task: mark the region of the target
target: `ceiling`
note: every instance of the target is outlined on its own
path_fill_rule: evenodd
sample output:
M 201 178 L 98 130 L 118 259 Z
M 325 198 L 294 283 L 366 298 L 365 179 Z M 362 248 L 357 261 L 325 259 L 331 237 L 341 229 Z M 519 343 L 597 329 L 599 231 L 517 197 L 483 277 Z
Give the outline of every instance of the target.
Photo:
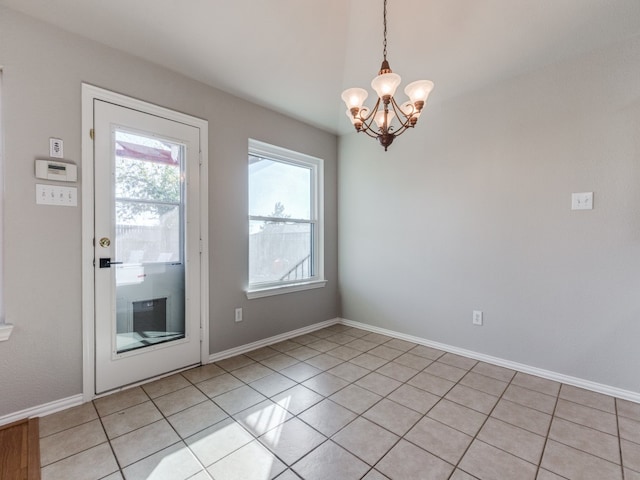
M 227 92 L 338 134 L 352 131 L 340 95 L 343 89 L 355 85 L 369 89 L 370 80 L 377 74 L 382 58 L 382 0 L 0 0 L 0 4 L 123 51 L 144 58 Z M 388 59 L 394 71 L 403 77 L 401 88 L 412 80 L 429 79 L 437 84 L 429 102 L 439 102 L 483 86 L 577 55 L 640 33 L 640 0 L 388 0 Z

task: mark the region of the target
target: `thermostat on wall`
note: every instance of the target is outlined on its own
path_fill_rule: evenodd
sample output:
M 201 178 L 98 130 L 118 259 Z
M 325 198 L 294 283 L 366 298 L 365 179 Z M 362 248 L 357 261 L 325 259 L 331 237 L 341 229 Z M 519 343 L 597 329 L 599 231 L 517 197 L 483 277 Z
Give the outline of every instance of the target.
M 59 162 L 43 159 L 36 159 L 35 164 L 35 174 L 37 178 L 57 181 L 72 182 L 77 181 L 77 166 L 69 163 Z

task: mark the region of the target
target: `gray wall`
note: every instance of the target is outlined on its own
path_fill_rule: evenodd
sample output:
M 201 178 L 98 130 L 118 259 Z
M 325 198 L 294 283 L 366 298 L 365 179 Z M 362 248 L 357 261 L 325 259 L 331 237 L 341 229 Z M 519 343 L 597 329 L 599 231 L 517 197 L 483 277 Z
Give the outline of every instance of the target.
M 436 102 L 438 83 L 417 128 L 396 141 L 386 154 L 374 141 L 354 133 L 339 139 L 339 270 L 343 317 L 548 370 L 640 393 L 640 81 L 640 37 L 617 45 L 440 103 Z M 570 211 L 571 192 L 594 191 L 594 211 Z M 485 327 L 471 326 L 474 309 L 485 311 Z
M 3 96 L 5 173 L 5 292 L 7 321 L 16 325 L 9 341 L 0 343 L 0 416 L 82 393 L 81 284 L 81 208 L 42 207 L 35 204 L 34 158 L 48 156 L 48 137 L 63 138 L 66 158 L 80 164 L 81 82 L 86 82 L 209 120 L 210 268 L 210 349 L 213 353 L 338 316 L 337 273 L 336 168 L 337 140 L 334 136 L 246 102 L 159 67 L 54 28 L 0 6 L 0 63 L 4 68 Z M 247 150 L 249 137 L 325 159 L 325 272 L 330 283 L 323 289 L 247 301 L 243 290 L 247 281 L 248 228 L 247 223 Z M 244 322 L 234 324 L 234 307 L 244 307 Z

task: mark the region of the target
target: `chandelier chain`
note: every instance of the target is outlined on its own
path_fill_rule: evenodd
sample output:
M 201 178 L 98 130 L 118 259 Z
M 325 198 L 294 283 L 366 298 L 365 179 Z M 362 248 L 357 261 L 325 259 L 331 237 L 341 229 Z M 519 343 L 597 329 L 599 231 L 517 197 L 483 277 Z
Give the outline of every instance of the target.
M 383 25 L 384 29 L 383 30 L 383 59 L 386 60 L 387 56 L 387 23 L 386 19 L 387 9 L 387 0 L 384 0 L 383 15 Z

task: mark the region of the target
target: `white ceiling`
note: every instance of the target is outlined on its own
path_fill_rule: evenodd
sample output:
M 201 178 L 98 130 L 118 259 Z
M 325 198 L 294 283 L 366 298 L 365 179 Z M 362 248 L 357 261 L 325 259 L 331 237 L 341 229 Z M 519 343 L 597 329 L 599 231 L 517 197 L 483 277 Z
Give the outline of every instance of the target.
M 335 133 L 345 133 L 351 130 L 340 95 L 343 89 L 353 86 L 369 87 L 370 80 L 377 74 L 382 58 L 382 0 L 0 0 L 1 4 L 102 43 L 146 59 L 233 94 Z M 429 102 L 437 102 L 640 33 L 640 0 L 388 0 L 388 59 L 394 71 L 403 77 L 402 87 L 410 81 L 426 78 L 437 84 Z

